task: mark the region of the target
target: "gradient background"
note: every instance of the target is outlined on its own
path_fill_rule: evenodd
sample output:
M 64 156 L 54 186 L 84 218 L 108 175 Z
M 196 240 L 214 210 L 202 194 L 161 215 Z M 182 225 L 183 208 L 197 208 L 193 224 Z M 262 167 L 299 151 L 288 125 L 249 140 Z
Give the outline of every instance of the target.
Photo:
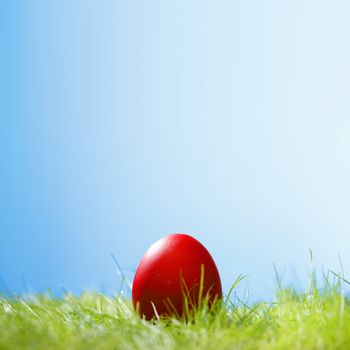
M 338 253 L 342 257 L 345 273 L 350 271 L 350 5 L 347 1 L 116 1 L 1 1 L 0 8 L 0 261 L 1 290 L 17 292 L 52 290 L 59 294 L 61 285 L 75 293 L 90 288 L 112 293 L 118 290 L 120 279 L 110 255 L 114 254 L 130 279 L 143 253 L 151 243 L 167 233 L 186 232 L 195 236 L 211 251 L 221 273 L 225 292 L 240 273 L 250 276 L 244 285 L 253 298 L 271 298 L 275 287 L 273 261 L 284 274 L 285 283 L 293 282 L 298 289 L 304 287 L 309 266 L 308 248 L 313 249 L 315 267 L 339 271 Z

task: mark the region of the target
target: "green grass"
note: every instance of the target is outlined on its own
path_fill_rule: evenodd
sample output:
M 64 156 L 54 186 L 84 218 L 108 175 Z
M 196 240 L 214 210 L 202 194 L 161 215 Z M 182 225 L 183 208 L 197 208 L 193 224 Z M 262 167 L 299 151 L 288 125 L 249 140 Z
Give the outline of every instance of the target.
M 343 280 L 339 277 L 331 286 L 327 280 L 322 288 L 317 290 L 314 279 L 310 279 L 308 292 L 298 293 L 291 289 L 278 288 L 274 303 L 259 302 L 250 306 L 238 301 L 234 304 L 227 299 L 215 316 L 204 307 L 186 322 L 174 319 L 149 322 L 142 320 L 133 312 L 130 301 L 117 297 L 109 297 L 96 293 L 85 293 L 76 297 L 68 294 L 60 300 L 48 295 L 38 295 L 27 297 L 0 298 L 0 349 L 148 349 L 152 350 L 163 349 L 270 349 L 350 349 L 350 302 L 342 291 Z

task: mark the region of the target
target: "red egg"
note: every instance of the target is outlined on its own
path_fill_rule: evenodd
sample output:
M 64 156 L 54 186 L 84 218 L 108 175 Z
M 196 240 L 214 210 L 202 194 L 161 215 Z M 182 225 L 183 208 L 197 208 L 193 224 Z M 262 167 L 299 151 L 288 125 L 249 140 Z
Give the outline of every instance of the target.
M 194 238 L 185 234 L 171 234 L 156 242 L 150 247 L 143 257 L 137 269 L 134 279 L 132 289 L 132 298 L 134 309 L 148 320 L 158 316 L 170 316 L 183 317 L 187 308 L 191 310 L 198 305 L 199 299 L 208 296 L 210 305 L 216 299 L 222 299 L 222 289 L 220 277 L 216 266 L 210 254 L 204 246 Z M 202 288 L 200 288 L 201 280 L 202 275 Z

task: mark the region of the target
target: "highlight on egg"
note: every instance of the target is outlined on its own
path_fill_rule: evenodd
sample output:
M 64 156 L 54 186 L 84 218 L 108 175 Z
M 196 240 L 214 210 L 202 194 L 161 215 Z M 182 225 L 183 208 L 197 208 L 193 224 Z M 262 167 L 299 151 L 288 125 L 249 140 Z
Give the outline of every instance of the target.
M 190 235 L 177 233 L 165 236 L 153 244 L 147 251 L 139 263 L 134 279 L 132 289 L 132 300 L 134 309 L 138 312 L 140 316 L 148 320 L 155 318 L 174 316 L 178 318 L 182 318 L 189 312 L 193 311 L 205 299 L 211 305 L 222 299 L 222 287 L 219 273 L 214 261 L 207 249 L 197 240 Z

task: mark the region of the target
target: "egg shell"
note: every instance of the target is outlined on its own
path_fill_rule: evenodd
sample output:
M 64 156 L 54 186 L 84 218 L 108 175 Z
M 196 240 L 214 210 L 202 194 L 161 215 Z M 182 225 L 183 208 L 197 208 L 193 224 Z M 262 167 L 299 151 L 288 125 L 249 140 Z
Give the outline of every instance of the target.
M 222 299 L 222 288 L 219 273 L 213 259 L 207 249 L 196 239 L 186 234 L 171 234 L 154 243 L 144 255 L 137 269 L 134 279 L 132 289 L 132 298 L 134 309 L 148 320 L 159 316 L 163 317 L 172 316 L 182 317 L 184 314 L 184 297 L 188 298 L 190 305 L 190 309 L 198 305 L 200 290 L 201 272 L 204 268 L 203 281 L 203 290 L 201 294 L 204 298 L 208 293 L 210 304 L 216 299 Z

